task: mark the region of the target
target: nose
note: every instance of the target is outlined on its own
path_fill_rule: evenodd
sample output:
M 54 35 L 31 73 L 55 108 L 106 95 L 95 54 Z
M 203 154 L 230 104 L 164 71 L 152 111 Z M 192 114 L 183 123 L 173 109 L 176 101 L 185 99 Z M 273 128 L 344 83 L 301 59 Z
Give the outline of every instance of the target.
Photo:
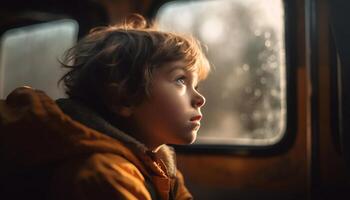
M 204 106 L 204 105 L 206 101 L 205 97 L 197 91 L 195 91 L 192 101 L 192 106 L 196 108 L 200 108 L 200 107 Z

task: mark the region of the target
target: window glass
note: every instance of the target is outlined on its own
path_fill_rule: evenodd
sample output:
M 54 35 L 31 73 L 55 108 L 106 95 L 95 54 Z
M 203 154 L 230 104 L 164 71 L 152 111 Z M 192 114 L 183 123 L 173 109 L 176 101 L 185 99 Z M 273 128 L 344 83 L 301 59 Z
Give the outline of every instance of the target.
M 274 144 L 280 140 L 285 132 L 286 122 L 286 77 L 284 25 L 284 12 L 283 1 L 279 0 L 217 0 L 215 1 L 176 1 L 168 3 L 162 6 L 157 14 L 157 21 L 161 29 L 192 34 L 201 41 L 203 45 L 207 47 L 206 53 L 213 69 L 207 80 L 200 84 L 201 91 L 208 100 L 203 110 L 202 126 L 198 134 L 197 144 L 227 144 L 250 145 L 269 145 Z
M 66 70 L 62 69 L 58 60 L 61 60 L 64 51 L 71 47 L 77 41 L 78 24 L 75 20 L 69 19 L 62 19 L 64 20 L 59 20 L 21 27 L 12 29 L 7 31 L 1 36 L 0 49 L 0 98 L 4 98 L 15 88 L 25 85 L 33 87 L 44 91 L 51 97 L 55 99 L 64 96 L 63 88 L 58 88 L 57 82 Z

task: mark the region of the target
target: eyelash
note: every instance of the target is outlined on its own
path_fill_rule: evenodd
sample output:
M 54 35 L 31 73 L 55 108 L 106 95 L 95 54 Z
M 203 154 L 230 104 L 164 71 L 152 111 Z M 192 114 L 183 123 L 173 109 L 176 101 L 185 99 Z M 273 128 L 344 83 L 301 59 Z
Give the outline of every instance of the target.
M 176 82 L 182 85 L 185 85 L 186 84 L 185 80 L 186 82 L 186 77 L 184 76 L 182 76 L 178 78 L 177 77 Z M 198 91 L 199 90 L 199 86 L 197 86 L 199 85 L 195 86 L 195 90 Z M 182 82 L 178 82 L 181 80 L 182 80 Z
M 186 77 L 184 76 L 182 76 L 178 78 L 177 77 L 176 82 L 182 85 L 186 85 L 185 84 Z M 178 82 L 181 80 L 182 80 L 182 82 Z

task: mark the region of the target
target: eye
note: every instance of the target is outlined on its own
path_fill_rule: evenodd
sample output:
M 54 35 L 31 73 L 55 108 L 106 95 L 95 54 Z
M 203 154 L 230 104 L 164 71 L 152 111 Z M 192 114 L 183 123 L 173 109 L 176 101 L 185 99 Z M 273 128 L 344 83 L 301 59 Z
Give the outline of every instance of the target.
M 185 85 L 186 81 L 185 83 L 186 77 L 184 76 L 182 76 L 178 78 L 177 77 L 176 82 L 181 85 Z

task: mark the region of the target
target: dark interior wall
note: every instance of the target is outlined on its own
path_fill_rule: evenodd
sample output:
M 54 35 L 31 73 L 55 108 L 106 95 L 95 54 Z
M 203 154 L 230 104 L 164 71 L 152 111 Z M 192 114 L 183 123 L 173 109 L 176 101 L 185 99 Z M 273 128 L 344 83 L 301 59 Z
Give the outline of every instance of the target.
M 91 28 L 116 23 L 122 18 L 131 13 L 138 13 L 148 18 L 153 18 L 159 8 L 162 5 L 170 0 L 109 0 L 2 0 L 0 8 L 0 34 L 6 30 L 15 27 L 41 22 L 65 18 L 71 18 L 77 20 L 79 24 L 79 37 L 85 35 Z
M 79 24 L 79 36 L 85 35 L 92 27 L 97 26 L 106 25 L 108 22 L 108 17 L 103 8 L 98 2 L 86 0 L 87 1 L 79 1 L 75 0 L 71 1 L 65 0 L 30 0 L 26 1 L 22 0 L 14 0 L 10 1 L 6 1 L 0 8 L 0 31 L 4 32 L 8 29 L 15 27 L 36 23 L 65 18 L 71 18 L 77 20 Z

